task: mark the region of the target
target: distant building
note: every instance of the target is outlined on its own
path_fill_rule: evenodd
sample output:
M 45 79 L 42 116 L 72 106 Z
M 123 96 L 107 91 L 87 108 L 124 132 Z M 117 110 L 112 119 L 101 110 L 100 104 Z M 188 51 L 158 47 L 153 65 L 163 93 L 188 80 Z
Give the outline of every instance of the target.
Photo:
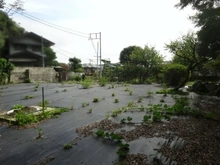
M 82 67 L 84 70 L 85 75 L 92 75 L 100 70 L 100 66 L 98 66 L 95 64 L 88 63 L 84 63 L 83 65 L 82 63 Z
M 49 47 L 54 45 L 54 43 L 32 32 L 29 32 L 22 35 L 17 36 L 9 38 L 8 42 L 9 50 L 9 54 L 5 58 L 16 66 L 21 66 L 32 67 L 30 66 L 40 67 L 44 66 L 45 62 L 46 55 L 43 52 L 43 47 Z

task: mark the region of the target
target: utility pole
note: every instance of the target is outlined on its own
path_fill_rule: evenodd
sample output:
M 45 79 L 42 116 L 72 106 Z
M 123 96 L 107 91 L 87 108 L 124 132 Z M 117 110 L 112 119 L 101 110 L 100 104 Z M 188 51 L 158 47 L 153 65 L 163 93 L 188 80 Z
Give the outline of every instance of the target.
M 45 67 L 45 61 L 44 54 L 44 50 L 43 37 L 41 35 L 41 44 L 42 50 L 41 48 L 42 58 L 42 67 Z
M 97 33 L 90 33 L 90 39 L 89 37 L 90 40 L 99 39 L 99 46 L 100 44 L 99 49 L 100 57 L 99 55 L 100 59 L 100 77 L 102 77 L 102 72 L 101 59 L 101 32 Z M 98 55 L 98 50 L 97 51 L 97 57 Z M 97 48 L 98 49 L 98 45 Z

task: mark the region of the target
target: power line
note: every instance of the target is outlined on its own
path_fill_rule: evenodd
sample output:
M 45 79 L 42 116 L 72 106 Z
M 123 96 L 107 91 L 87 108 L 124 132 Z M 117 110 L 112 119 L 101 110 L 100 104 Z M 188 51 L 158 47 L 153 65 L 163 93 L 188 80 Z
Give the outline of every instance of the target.
M 90 39 L 89 38 L 89 34 L 85 33 L 84 34 L 88 35 L 86 36 L 72 32 L 70 32 L 74 30 L 70 30 L 66 28 L 64 28 L 60 26 L 44 21 L 38 18 L 32 16 L 28 14 L 22 13 L 24 12 L 20 13 L 14 10 L 11 10 L 14 12 L 25 17 L 37 22 L 52 28 L 65 32 L 71 34 L 86 38 Z M 5 7 L 9 9 L 6 5 Z M 82 32 L 78 32 L 78 33 L 82 33 L 83 34 Z

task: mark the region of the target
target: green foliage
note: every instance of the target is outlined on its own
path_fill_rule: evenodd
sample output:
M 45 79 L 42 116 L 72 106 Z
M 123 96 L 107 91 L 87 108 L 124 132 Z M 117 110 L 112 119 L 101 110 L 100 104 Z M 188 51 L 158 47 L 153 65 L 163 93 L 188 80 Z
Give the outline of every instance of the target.
M 144 115 L 146 116 L 143 116 L 143 121 L 145 124 L 149 124 L 148 123 L 151 118 L 152 117 L 148 115 Z
M 146 91 L 148 92 L 146 93 L 148 98 L 152 97 L 154 93 L 150 91 Z
M 67 89 L 63 89 L 63 92 L 67 92 Z
M 35 97 L 32 95 L 27 95 L 26 94 L 25 99 L 31 99 Z
M 120 56 L 119 59 L 121 64 L 125 64 L 131 62 L 131 61 L 130 57 L 133 52 L 135 49 L 139 49 L 141 47 L 137 46 L 130 46 L 125 48 L 120 52 Z
M 24 83 L 31 83 L 31 79 L 30 78 L 26 78 L 24 81 Z M 36 87 L 35 89 L 37 89 Z
M 0 59 L 0 85 L 2 84 L 9 83 L 10 81 L 10 77 L 11 73 L 14 68 L 14 65 L 6 60 L 7 59 L 1 58 Z M 8 82 L 5 81 L 8 80 Z
M 78 81 L 78 82 L 82 80 L 82 77 L 79 75 L 75 75 L 73 76 L 72 76 L 71 80 L 74 81 Z
M 120 122 L 122 123 L 122 124 L 126 122 L 126 119 L 124 118 L 122 119 L 121 120 Z
M 69 58 L 69 64 L 71 68 L 72 71 L 77 71 L 77 69 L 82 68 L 81 61 L 81 60 L 75 57 L 73 58 Z
M 108 84 L 108 79 L 105 77 L 101 77 L 99 80 L 99 85 L 102 86 L 106 86 L 107 82 Z
M 144 83 L 146 80 L 147 79 L 152 76 L 157 76 L 157 75 L 160 71 L 162 67 L 163 58 L 162 57 L 155 49 L 154 47 L 145 46 L 143 49 L 139 47 L 138 47 L 134 49 L 129 57 L 129 62 L 125 63 L 121 71 L 123 76 L 123 78 L 126 82 L 127 81 L 134 83 Z
M 42 129 L 41 128 L 37 128 L 38 132 L 38 137 L 37 135 L 36 139 L 40 139 L 43 138 L 43 134 L 44 134 Z
M 119 103 L 119 99 L 117 97 L 114 102 L 117 103 Z
M 138 103 L 141 103 L 143 99 L 144 98 L 140 96 L 138 99 Z
M 83 102 L 82 104 L 82 108 L 83 107 L 89 106 L 89 103 L 87 102 Z
M 46 108 L 49 104 L 49 101 L 48 100 L 44 100 L 44 105 Z M 43 103 L 41 102 L 37 105 L 39 106 L 43 106 Z
M 99 102 L 100 101 L 99 98 L 95 98 L 94 97 L 93 102 Z
M 119 156 L 124 158 L 125 157 L 126 157 L 129 151 L 129 144 L 125 143 L 127 144 L 120 143 L 119 146 L 118 150 L 116 152 Z
M 166 84 L 171 86 L 175 86 L 179 85 L 179 84 L 184 76 L 186 75 L 186 67 L 184 65 L 178 64 L 170 64 L 166 66 L 168 67 L 167 68 L 164 75 L 164 80 Z
M 179 90 L 176 90 L 164 88 L 165 89 L 163 89 L 156 91 L 156 94 L 165 94 L 162 96 L 167 96 L 167 94 L 176 95 L 176 94 L 181 95 L 187 95 L 190 93 Z
M 112 115 L 110 116 L 114 117 L 118 116 L 121 112 L 122 114 L 122 110 L 120 109 L 116 109 L 112 111 Z
M 88 111 L 88 113 L 92 113 L 93 109 L 91 107 Z
M 112 97 L 116 96 L 114 95 L 116 94 L 112 93 Z
M 58 66 L 59 64 L 56 60 L 57 56 L 56 58 L 56 52 L 54 52 L 52 48 L 48 47 L 44 47 L 44 53 L 46 56 L 45 61 L 45 65 L 48 66 Z
M 95 134 L 97 137 L 104 138 L 105 136 L 105 132 L 102 130 L 97 130 L 95 133 Z
M 24 105 L 20 104 L 15 104 L 17 105 L 13 105 L 12 109 L 20 109 L 24 108 Z
M 83 81 L 81 81 L 81 84 L 83 89 L 87 89 L 91 87 L 93 82 L 92 79 L 86 79 Z
M 134 93 L 131 91 L 130 90 L 129 95 L 132 95 Z
M 72 148 L 72 144 L 71 144 L 67 143 L 69 144 L 64 144 L 63 149 L 66 150 L 67 150 Z
M 16 124 L 20 126 L 25 126 L 23 125 L 34 123 L 38 121 L 36 116 L 32 114 L 27 114 L 22 110 L 20 110 L 15 114 Z
M 131 117 L 127 117 L 127 121 L 130 123 L 132 120 L 132 118 Z
M 133 101 L 131 101 L 128 103 L 128 107 L 136 107 L 138 105 Z

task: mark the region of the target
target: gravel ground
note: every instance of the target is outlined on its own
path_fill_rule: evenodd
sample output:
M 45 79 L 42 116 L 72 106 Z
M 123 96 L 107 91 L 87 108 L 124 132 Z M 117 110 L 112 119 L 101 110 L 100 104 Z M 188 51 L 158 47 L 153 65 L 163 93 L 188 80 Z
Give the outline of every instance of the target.
M 220 110 L 219 108 L 220 102 L 219 98 L 211 98 L 199 97 L 200 101 L 195 99 L 195 104 L 198 109 L 203 113 L 215 113 L 215 116 L 211 119 L 199 116 L 197 117 L 181 117 L 173 119 L 168 122 L 157 122 L 150 125 L 131 125 L 135 127 L 133 130 L 119 132 L 118 134 L 122 135 L 125 141 L 128 142 L 132 141 L 141 137 L 149 138 L 156 137 L 162 137 L 170 140 L 161 147 L 157 152 L 164 157 L 169 159 L 168 164 L 174 163 L 188 165 L 219 165 L 220 163 Z M 78 134 L 85 136 L 88 136 L 92 134 L 92 130 L 95 128 L 101 129 L 107 131 L 113 131 L 119 128 L 122 128 L 126 124 L 116 124 L 110 120 L 106 119 L 99 122 L 83 127 L 77 129 Z M 131 165 L 139 164 L 137 165 L 158 164 L 165 164 L 159 159 L 154 158 L 154 162 L 147 162 L 147 156 L 142 154 L 136 153 L 138 154 L 128 154 L 124 161 L 125 165 Z M 172 140 L 176 137 L 183 140 L 184 146 L 177 148 L 171 146 Z

